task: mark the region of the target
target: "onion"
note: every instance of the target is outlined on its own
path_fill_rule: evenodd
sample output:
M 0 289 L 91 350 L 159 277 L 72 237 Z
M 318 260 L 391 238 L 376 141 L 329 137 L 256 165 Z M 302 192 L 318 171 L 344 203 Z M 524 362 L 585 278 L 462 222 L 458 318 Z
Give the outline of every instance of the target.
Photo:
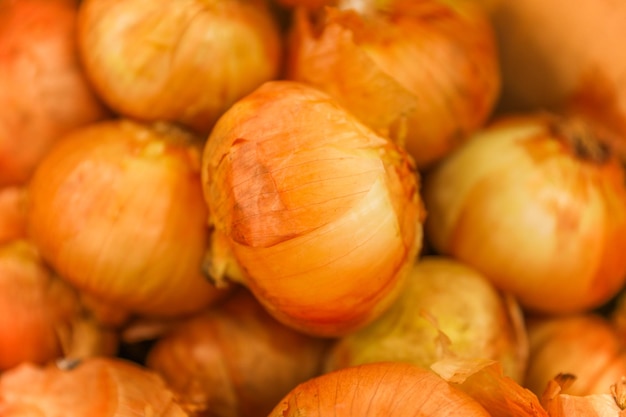
M 596 114 L 604 118 L 610 117 L 626 134 L 626 53 L 620 41 L 626 37 L 626 5 L 622 2 L 606 2 L 591 0 L 578 1 L 575 8 L 565 0 L 552 1 L 530 0 L 521 1 L 479 0 L 488 9 L 497 35 L 500 53 L 500 65 L 502 72 L 502 92 L 499 107 L 501 112 L 532 110 L 540 108 L 556 110 L 567 107 L 582 100 Z
M 0 245 L 18 239 L 27 237 L 26 228 L 27 223 L 25 203 L 26 195 L 26 191 L 24 186 L 9 186 L 0 189 Z
M 283 323 L 311 335 L 324 336 L 343 335 L 370 322 L 392 304 L 405 286 L 407 275 L 421 246 L 423 210 L 418 188 L 418 176 L 404 151 L 367 128 L 326 94 L 303 84 L 287 81 L 273 81 L 265 84 L 229 109 L 218 122 L 206 143 L 202 164 L 203 186 L 213 228 L 213 245 L 209 268 L 214 279 L 219 281 L 229 277 L 229 266 L 240 271 L 240 276 L 231 273 L 230 277 L 246 285 L 273 316 Z
M 366 417 L 399 415 L 427 417 L 444 416 L 448 417 L 461 416 L 490 416 L 479 404 L 466 394 L 449 384 L 433 372 L 412 364 L 397 362 L 378 362 L 345 368 L 316 377 L 295 387 L 274 409 L 267 417 L 344 417 L 357 416 Z
M 20 239 L 0 247 L 0 372 L 26 361 L 42 363 L 61 356 L 63 352 L 57 329 L 67 325 L 79 311 L 78 298 L 73 288 L 57 278 L 46 268 L 33 245 Z
M 528 365 L 524 385 L 540 396 L 543 393 L 550 381 L 560 374 L 564 373 L 573 375 L 576 379 L 570 386 L 560 391 L 565 394 L 580 396 L 595 394 L 610 394 L 610 386 L 626 375 L 626 354 L 624 340 L 619 338 L 617 331 L 606 318 L 594 313 L 582 313 L 573 315 L 541 317 L 530 318 L 527 324 L 530 349 Z
M 65 417 L 131 417 L 138 416 L 163 417 L 184 417 L 193 415 L 183 410 L 172 392 L 158 375 L 134 363 L 115 358 L 91 358 L 80 361 L 69 360 L 40 367 L 29 364 L 23 364 L 5 373 L 0 376 L 0 415 L 8 417 L 28 416 Z
M 187 314 L 206 307 L 225 293 L 207 281 L 200 270 L 208 241 L 207 210 L 203 200 L 199 169 L 201 148 L 198 138 L 172 126 L 163 124 L 147 125 L 122 119 L 103 122 L 79 129 L 68 135 L 49 152 L 36 171 L 29 188 L 28 224 L 32 238 L 44 257 L 60 275 L 82 291 L 105 303 L 113 303 L 120 310 L 159 316 Z
M 438 253 L 450 255 L 472 266 L 492 280 L 497 287 L 514 295 L 526 310 L 559 313 L 583 311 L 602 305 L 617 293 L 626 280 L 626 257 L 622 256 L 626 243 L 626 180 L 622 162 L 608 144 L 615 141 L 603 127 L 581 117 L 559 117 L 548 113 L 503 117 L 476 135 L 425 177 L 423 196 L 429 214 L 425 227 L 427 239 Z
M 217 118 L 235 101 L 251 91 L 263 82 L 278 77 L 282 60 L 282 46 L 278 24 L 263 0 L 246 1 L 242 0 L 87 0 L 82 3 L 79 16 L 79 45 L 87 74 L 101 96 L 119 114 L 147 121 L 176 121 L 207 135 Z
M 495 38 L 486 13 L 469 2 L 432 0 L 380 1 L 340 1 L 338 7 L 326 8 L 325 13 L 308 13 L 303 9 L 297 9 L 289 38 L 286 77 L 311 84 L 329 93 L 365 123 L 406 147 L 420 169 L 425 169 L 446 155 L 486 122 L 498 97 L 500 79 Z
M 40 160 L 58 138 L 74 128 L 105 118 L 108 114 L 86 79 L 79 61 L 76 43 L 76 24 L 77 6 L 74 0 L 3 0 L 0 5 L 0 103 L 3 110 L 0 120 L 0 187 L 25 184 Z
M 282 325 L 269 316 L 249 292 L 241 290 L 226 301 L 216 307 L 182 322 L 159 339 L 148 353 L 145 365 L 158 372 L 185 403 L 193 405 L 194 409 L 203 411 L 201 415 L 216 417 L 239 417 L 267 415 L 278 402 L 296 385 L 321 373 L 322 358 L 328 344 L 326 340 L 309 337 Z
M 343 337 L 334 344 L 327 359 L 327 370 L 376 361 L 398 361 L 411 362 L 426 368 L 449 355 L 460 358 L 475 359 L 492 359 L 500 362 L 506 374 L 519 382 L 523 381 L 528 352 L 525 330 L 521 309 L 514 300 L 498 292 L 487 278 L 473 269 L 455 260 L 442 257 L 425 256 L 412 269 L 408 286 L 397 301 L 380 317 L 364 328 Z

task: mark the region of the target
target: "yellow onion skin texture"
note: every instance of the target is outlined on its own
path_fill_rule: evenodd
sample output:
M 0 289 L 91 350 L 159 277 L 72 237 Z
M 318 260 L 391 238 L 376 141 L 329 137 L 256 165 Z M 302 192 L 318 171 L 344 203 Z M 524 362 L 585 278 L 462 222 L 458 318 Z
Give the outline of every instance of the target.
M 481 405 L 470 396 L 431 371 L 412 364 L 397 362 L 378 362 L 340 369 L 322 375 L 296 386 L 274 409 L 268 417 L 350 417 L 355 416 L 372 417 L 395 416 L 399 415 L 429 417 L 486 417 L 491 416 Z
M 95 298 L 132 312 L 150 315 L 169 316 L 189 313 L 205 307 L 221 296 L 221 292 L 206 280 L 202 272 L 202 262 L 208 241 L 207 210 L 203 200 L 199 169 L 201 150 L 199 139 L 179 129 L 165 124 L 147 125 L 124 119 L 103 122 L 76 130 L 59 142 L 47 155 L 38 168 L 29 187 L 28 218 L 29 233 L 44 258 L 60 275 L 81 290 Z
M 354 365 L 379 361 L 396 361 L 409 362 L 426 368 L 449 355 L 470 360 L 478 358 L 496 360 L 501 364 L 504 374 L 522 383 L 528 355 L 528 345 L 522 312 L 517 303 L 497 290 L 489 279 L 463 263 L 447 257 L 425 256 L 412 269 L 407 287 L 396 302 L 382 315 L 367 326 L 341 338 L 334 343 L 326 360 L 326 370 L 333 370 Z
M 390 141 L 372 132 L 325 93 L 300 83 L 288 81 L 273 81 L 265 84 L 232 107 L 219 121 L 206 143 L 202 164 L 203 185 L 213 230 L 213 252 L 219 255 L 212 260 L 215 280 L 225 273 L 216 266 L 233 261 L 241 271 L 241 279 L 273 316 L 283 323 L 313 335 L 330 336 L 345 334 L 369 322 L 392 303 L 406 282 L 406 276 L 422 244 L 423 207 L 418 188 L 419 176 L 406 153 Z
M 158 375 L 136 363 L 116 358 L 105 358 L 99 357 L 80 360 L 69 359 L 41 366 L 25 363 L 8 371 L 0 376 L 0 414 L 4 417 L 128 417 L 139 416 L 162 417 L 187 417 L 192 416 L 177 401 L 173 393 Z
M 206 135 L 218 117 L 235 101 L 266 81 L 278 77 L 283 53 L 278 25 L 264 1 L 227 0 L 87 0 L 82 3 L 79 15 L 80 50 L 87 74 L 101 97 L 119 114 L 147 121 L 167 121 L 180 123 Z
M 503 117 L 477 134 L 456 152 L 432 170 L 425 178 L 424 199 L 429 215 L 425 225 L 427 239 L 437 252 L 453 256 L 482 272 L 500 288 L 514 294 L 524 308 L 537 312 L 556 313 L 576 312 L 600 306 L 614 296 L 624 284 L 626 275 L 626 190 L 623 164 L 608 145 L 610 133 L 585 119 L 573 116 L 562 117 L 546 114 Z
M 422 171 L 448 154 L 488 120 L 499 94 L 500 82 L 497 47 L 494 34 L 487 16 L 481 9 L 468 2 L 450 2 L 434 0 L 389 1 L 379 8 L 372 2 L 343 2 L 358 5 L 353 7 L 329 7 L 322 16 L 297 10 L 287 43 L 286 77 L 311 84 L 329 93 L 370 127 L 393 139 L 408 150 Z
M 108 117 L 109 113 L 95 93 L 84 72 L 78 53 L 76 24 L 78 8 L 74 0 L 5 0 L 0 3 L 0 105 L 3 109 L 0 118 L 0 187 L 15 185 L 26 185 L 38 163 L 59 138 L 73 129 Z

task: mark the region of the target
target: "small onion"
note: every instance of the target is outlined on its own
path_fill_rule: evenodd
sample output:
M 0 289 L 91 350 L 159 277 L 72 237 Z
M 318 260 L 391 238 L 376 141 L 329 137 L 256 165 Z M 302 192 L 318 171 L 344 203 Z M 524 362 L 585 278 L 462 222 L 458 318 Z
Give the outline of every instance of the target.
M 570 395 L 584 396 L 594 394 L 609 394 L 610 386 L 626 375 L 626 343 L 619 336 L 615 328 L 605 317 L 592 313 L 583 313 L 572 315 L 529 318 L 527 325 L 530 349 L 527 371 L 523 384 L 538 395 L 543 393 L 551 380 L 561 374 L 572 374 L 576 380 L 561 392 Z
M 183 401 L 199 411 L 199 416 L 224 417 L 249 417 L 264 416 L 296 385 L 318 375 L 321 371 L 321 363 L 328 344 L 326 340 L 309 337 L 280 324 L 270 316 L 265 311 L 248 291 L 241 290 L 216 307 L 180 323 L 156 341 L 146 358 L 146 365 L 160 374 Z
M 273 81 L 265 84 L 229 109 L 216 125 L 206 144 L 202 164 L 203 186 L 213 228 L 213 255 L 209 266 L 214 279 L 222 280 L 228 272 L 228 265 L 236 264 L 242 275 L 236 278 L 248 287 L 273 316 L 283 323 L 313 335 L 324 336 L 342 335 L 365 325 L 391 305 L 405 285 L 407 275 L 421 246 L 423 209 L 418 189 L 418 176 L 404 151 L 367 128 L 326 94 L 306 85 L 289 81 Z
M 235 101 L 251 91 L 263 82 L 277 77 L 282 63 L 282 46 L 278 24 L 263 0 L 85 0 L 81 5 L 79 17 L 79 45 L 87 74 L 102 98 L 119 114 L 147 121 L 168 121 L 181 123 L 204 134 L 208 133 L 216 119 Z
M 491 416 L 482 406 L 468 395 L 451 385 L 433 372 L 412 364 L 397 362 L 378 362 L 350 367 L 327 373 L 296 386 L 274 409 L 267 417 L 354 417 L 410 416 L 431 417 L 472 417 L 477 416 L 486 417 Z
M 43 363 L 63 355 L 63 347 L 59 338 L 59 329 L 66 327 L 79 313 L 79 301 L 74 289 L 56 277 L 52 273 L 44 264 L 33 245 L 26 241 L 20 240 L 0 246 L 0 371 L 8 369 L 24 362 Z
M 513 294 L 525 309 L 546 312 L 576 312 L 600 306 L 614 296 L 624 284 L 626 277 L 626 178 L 622 162 L 607 143 L 615 142 L 610 132 L 584 118 L 572 116 L 563 117 L 547 114 L 503 117 L 479 133 L 425 176 L 423 196 L 429 214 L 425 227 L 427 239 L 437 252 L 455 257 L 480 271 L 492 280 L 497 287 Z
M 44 257 L 61 276 L 92 297 L 116 305 L 118 309 L 150 315 L 178 315 L 200 310 L 222 296 L 224 291 L 216 289 L 202 274 L 202 262 L 208 241 L 207 212 L 202 195 L 199 170 L 201 146 L 197 138 L 180 129 L 164 124 L 146 125 L 123 119 L 103 122 L 78 129 L 61 140 L 46 156 L 39 166 L 29 187 L 28 225 L 31 236 Z
M 0 376 L 0 415 L 7 417 L 133 417 L 137 416 L 162 417 L 186 417 L 190 416 L 177 401 L 173 393 L 157 374 L 131 362 L 115 358 L 91 358 L 80 361 L 69 360 L 40 367 L 29 364 L 23 364 L 5 373 Z
M 340 1 L 337 7 L 326 8 L 324 13 L 307 13 L 303 8 L 296 11 L 288 42 L 287 78 L 311 84 L 329 93 L 365 123 L 406 147 L 420 169 L 426 168 L 449 153 L 486 122 L 498 97 L 500 80 L 496 42 L 488 17 L 481 9 L 466 1 L 416 0 L 392 1 Z
M 79 60 L 76 39 L 77 3 L 71 0 L 3 0 L 0 4 L 0 106 L 3 110 L 0 116 L 0 187 L 25 184 L 41 159 L 59 137 L 75 128 L 107 117 L 108 113 L 95 94 L 85 76 Z
M 516 302 L 497 291 L 488 279 L 473 269 L 455 260 L 442 257 L 427 256 L 421 259 L 410 272 L 409 284 L 400 297 L 384 314 L 366 327 L 341 338 L 333 346 L 327 358 L 327 369 L 335 369 L 358 364 L 384 360 L 411 362 L 426 368 L 448 355 L 470 359 L 479 358 L 496 360 L 500 362 L 506 374 L 519 382 L 523 380 L 528 351 L 522 312 Z

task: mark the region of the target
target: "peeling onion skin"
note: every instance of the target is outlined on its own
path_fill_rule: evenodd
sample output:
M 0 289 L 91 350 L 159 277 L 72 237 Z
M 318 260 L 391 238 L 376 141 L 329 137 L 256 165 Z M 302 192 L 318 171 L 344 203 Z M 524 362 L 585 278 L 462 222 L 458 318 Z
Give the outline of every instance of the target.
M 115 358 L 90 358 L 74 363 L 70 360 L 58 365 L 52 363 L 41 367 L 30 364 L 23 364 L 5 373 L 0 376 L 0 415 L 7 417 L 83 417 L 87 416 L 100 417 L 132 417 L 139 416 L 162 417 L 186 417 L 190 416 L 177 401 L 174 395 L 157 374 L 131 362 Z
M 201 268 L 208 241 L 207 210 L 203 200 L 199 169 L 201 148 L 200 139 L 168 124 L 146 125 L 128 120 L 121 119 L 103 122 L 76 130 L 58 143 L 40 164 L 29 186 L 28 211 L 28 228 L 30 236 L 44 257 L 60 275 L 82 291 L 105 303 L 113 303 L 118 309 L 146 315 L 175 316 L 200 310 L 223 296 L 225 290 L 218 289 L 206 280 Z
M 515 300 L 507 300 L 486 277 L 462 263 L 450 258 L 434 256 L 426 256 L 417 262 L 410 274 L 409 283 L 398 300 L 381 316 L 369 325 L 338 340 L 332 347 L 326 360 L 326 370 L 333 370 L 359 364 L 381 361 L 398 361 L 409 362 L 427 368 L 437 361 L 449 355 L 459 358 L 473 359 L 478 358 L 495 360 L 500 363 L 505 374 L 519 383 L 523 381 L 528 355 L 528 345 L 522 312 Z
M 435 0 L 386 1 L 383 7 L 371 1 L 339 2 L 340 6 L 326 8 L 324 13 L 308 13 L 303 9 L 297 9 L 288 39 L 286 73 L 287 78 L 313 85 L 329 93 L 370 127 L 388 136 L 406 148 L 415 160 L 418 168 L 424 170 L 448 154 L 488 120 L 499 94 L 500 82 L 497 48 L 494 34 L 487 16 L 481 9 L 468 2 L 450 2 Z
M 263 0 L 85 0 L 81 7 L 79 17 L 79 45 L 86 71 L 101 97 L 119 114 L 145 121 L 167 121 L 180 123 L 203 134 L 208 134 L 216 119 L 234 102 L 264 82 L 279 77 L 282 61 L 282 43 L 278 24 Z
M 476 135 L 456 152 L 432 170 L 425 178 L 423 197 L 429 214 L 425 227 L 427 240 L 437 252 L 455 257 L 480 271 L 493 280 L 496 286 L 515 295 L 525 310 L 545 313 L 572 313 L 598 307 L 615 295 L 622 287 L 626 278 L 626 259 L 623 255 L 626 244 L 626 179 L 622 162 L 602 140 L 611 141 L 609 132 L 583 118 L 563 117 L 546 114 L 504 117 Z
M 159 338 L 148 353 L 145 365 L 159 373 L 185 403 L 193 404 L 199 416 L 216 417 L 255 417 L 268 414 L 272 409 L 294 386 L 320 374 L 322 362 L 328 343 L 325 339 L 309 337 L 281 324 L 271 317 L 248 291 L 240 289 L 235 294 L 214 308 L 190 318 Z
M 79 313 L 79 301 L 76 291 L 66 283 L 59 279 L 45 266 L 36 249 L 31 243 L 23 240 L 18 240 L 0 246 L 0 372 L 11 368 L 23 362 L 44 363 L 59 357 L 63 354 L 57 330 L 65 326 Z
M 94 92 L 85 75 L 79 59 L 76 41 L 76 21 L 78 8 L 75 1 L 67 0 L 1 0 L 0 5 L 0 99 L 3 109 L 0 119 L 0 187 L 26 184 L 38 163 L 58 138 L 73 129 L 108 117 L 109 113 Z
M 267 417 L 348 417 L 357 416 L 366 417 L 409 416 L 432 417 L 474 417 L 488 417 L 489 413 L 477 402 L 468 395 L 453 386 L 431 371 L 406 363 L 378 362 L 343 369 L 321 375 L 295 387 L 275 408 Z
M 265 84 L 235 105 L 220 119 L 205 145 L 202 174 L 205 199 L 209 208 L 213 231 L 213 245 L 221 245 L 213 251 L 222 255 L 212 258 L 213 276 L 217 281 L 226 278 L 218 266 L 230 257 L 243 273 L 239 280 L 247 286 L 274 317 L 283 323 L 309 334 L 320 336 L 334 336 L 344 334 L 364 325 L 378 315 L 394 301 L 404 286 L 408 272 L 421 247 L 424 212 L 418 188 L 419 177 L 406 153 L 391 142 L 371 131 L 327 95 L 311 87 L 291 81 L 273 81 Z
M 624 339 L 620 338 L 615 328 L 602 316 L 592 313 L 582 313 L 573 315 L 542 317 L 535 317 L 528 320 L 528 333 L 530 345 L 530 353 L 527 371 L 523 385 L 540 396 L 544 391 L 550 380 L 560 373 L 572 374 L 576 379 L 570 386 L 561 391 L 565 394 L 579 396 L 610 393 L 610 386 L 626 375 L 626 356 Z

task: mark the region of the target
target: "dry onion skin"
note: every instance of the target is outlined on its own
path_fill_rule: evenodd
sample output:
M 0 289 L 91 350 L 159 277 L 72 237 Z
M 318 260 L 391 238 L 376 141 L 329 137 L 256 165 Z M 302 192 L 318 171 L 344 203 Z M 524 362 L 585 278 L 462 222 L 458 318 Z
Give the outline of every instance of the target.
M 42 366 L 23 364 L 6 372 L 0 376 L 0 415 L 7 417 L 83 417 L 87 416 L 100 417 L 132 417 L 139 416 L 162 417 L 186 417 L 191 416 L 177 401 L 173 393 L 158 375 L 135 363 L 115 358 L 89 358 L 81 361 L 67 360 Z
M 40 160 L 58 138 L 72 129 L 107 117 L 108 113 L 94 93 L 80 64 L 76 42 L 76 27 L 77 3 L 71 0 L 1 0 L 0 5 L 0 100 L 3 110 L 0 116 L 0 187 L 26 184 Z
M 522 311 L 514 300 L 506 297 L 495 288 L 489 279 L 471 268 L 453 259 L 442 257 L 428 256 L 421 259 L 410 272 L 409 284 L 400 297 L 384 314 L 369 325 L 338 340 L 333 346 L 327 358 L 326 365 L 328 370 L 377 361 L 399 361 L 410 362 L 425 368 L 450 355 L 460 358 L 475 359 L 490 359 L 500 362 L 505 374 L 519 383 L 523 382 L 528 354 L 528 347 Z
M 611 323 L 604 317 L 594 313 L 585 313 L 573 315 L 540 317 L 529 319 L 527 324 L 530 350 L 527 370 L 524 385 L 540 396 L 551 380 L 561 374 L 572 374 L 576 380 L 570 385 L 560 391 L 564 394 L 582 396 L 597 394 L 610 394 L 610 386 L 626 375 L 626 360 L 625 343 Z
M 273 316 L 283 323 L 311 335 L 324 336 L 343 335 L 367 324 L 389 307 L 405 286 L 407 275 L 422 245 L 423 208 L 418 188 L 419 177 L 406 153 L 390 141 L 374 133 L 323 92 L 299 83 L 288 81 L 273 81 L 265 84 L 229 109 L 216 125 L 206 143 L 202 164 L 203 187 L 213 229 L 211 273 L 217 282 L 229 277 L 245 284 Z M 229 274 L 229 265 L 235 265 L 242 275 Z
M 102 98 L 119 114 L 147 121 L 164 121 L 177 122 L 207 134 L 217 118 L 234 102 L 264 82 L 278 77 L 282 61 L 282 44 L 278 24 L 264 0 L 86 0 L 81 5 L 79 17 L 79 46 L 87 74 Z
M 614 296 L 624 284 L 626 277 L 626 258 L 623 254 L 626 243 L 626 181 L 623 164 L 608 144 L 613 141 L 609 132 L 581 117 L 560 117 L 548 114 L 503 117 L 478 133 L 425 177 L 423 197 L 429 214 L 425 225 L 426 237 L 436 252 L 453 256 L 482 272 L 494 282 L 497 287 L 514 295 L 525 309 L 550 313 L 578 312 L 600 306 Z
M 122 119 L 103 122 L 78 129 L 65 137 L 49 152 L 39 166 L 29 186 L 28 211 L 28 226 L 30 235 L 44 257 L 59 274 L 82 291 L 106 303 L 113 303 L 118 309 L 146 315 L 166 316 L 186 314 L 204 308 L 222 296 L 223 292 L 206 280 L 202 272 L 202 260 L 208 243 L 207 214 L 200 181 L 200 163 L 201 141 L 187 132 L 166 124 L 148 125 Z
M 441 416 L 486 417 L 491 416 L 482 406 L 468 395 L 451 385 L 435 373 L 412 364 L 397 362 L 378 362 L 350 367 L 327 373 L 296 386 L 274 409 L 267 417 L 349 417 L 353 416 L 376 417 L 399 415 L 427 417 L 436 417 Z
M 11 368 L 23 362 L 43 363 L 63 355 L 62 344 L 59 338 L 59 330 L 67 326 L 79 312 L 79 301 L 75 290 L 57 277 L 45 266 L 36 249 L 31 243 L 23 240 L 17 240 L 0 246 L 0 372 Z
M 321 373 L 321 364 L 329 342 L 323 339 L 310 337 L 284 326 L 270 316 L 248 291 L 241 289 L 235 294 L 214 308 L 186 320 L 158 339 L 147 355 L 146 365 L 159 373 L 184 402 L 193 406 L 200 416 L 223 417 L 254 417 L 268 414 L 277 403 L 295 386 Z
M 302 8 L 296 11 L 288 42 L 287 78 L 311 84 L 329 93 L 365 123 L 406 147 L 420 169 L 424 169 L 445 156 L 487 121 L 498 97 L 500 85 L 497 49 L 491 25 L 486 14 L 472 3 L 434 0 L 400 0 L 383 2 L 365 1 L 344 1 L 333 7 L 326 8 L 324 13 L 308 13 Z
M 27 218 L 26 215 L 26 186 L 9 186 L 0 188 L 0 245 L 17 239 L 26 237 Z
M 610 386 L 610 393 L 602 394 L 578 395 L 564 394 L 562 390 L 575 381 L 575 377 L 570 374 L 559 374 L 550 382 L 548 387 L 542 396 L 542 402 L 550 417 L 607 417 L 611 416 L 620 417 L 626 416 L 626 378 L 622 377 Z

